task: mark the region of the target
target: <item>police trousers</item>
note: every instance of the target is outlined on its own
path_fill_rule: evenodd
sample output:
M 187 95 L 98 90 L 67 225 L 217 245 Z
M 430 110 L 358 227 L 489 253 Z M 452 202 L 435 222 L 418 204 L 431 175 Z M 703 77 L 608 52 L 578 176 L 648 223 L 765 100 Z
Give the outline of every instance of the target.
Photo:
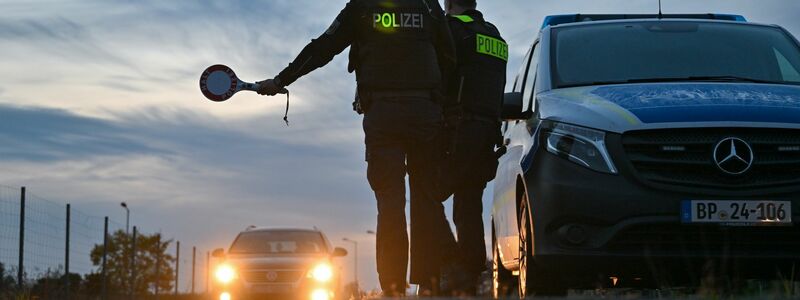
M 433 182 L 436 178 L 434 164 L 436 156 L 435 138 L 442 128 L 441 108 L 427 95 L 411 95 L 407 93 L 372 95 L 368 94 L 359 95 L 370 103 L 363 120 L 368 166 L 367 175 L 370 185 L 376 196 L 378 211 L 377 240 L 377 265 L 381 287 L 384 291 L 401 292 L 405 290 L 408 264 L 409 242 L 406 218 L 406 173 L 409 177 L 410 199 L 410 211 L 411 283 L 420 284 L 438 279 L 444 250 L 438 240 L 442 233 L 434 230 L 449 230 L 442 203 L 433 199 Z
M 449 141 L 451 145 L 450 155 L 443 171 L 439 175 L 445 177 L 441 181 L 448 181 L 453 193 L 453 220 L 456 228 L 457 240 L 451 244 L 450 251 L 456 252 L 450 257 L 457 260 L 452 263 L 459 265 L 460 269 L 476 279 L 479 274 L 486 269 L 486 246 L 484 234 L 483 211 L 483 193 L 487 183 L 494 178 L 497 167 L 497 157 L 495 153 L 495 147 L 500 137 L 500 128 L 498 123 L 474 120 L 466 120 L 459 123 L 449 134 Z

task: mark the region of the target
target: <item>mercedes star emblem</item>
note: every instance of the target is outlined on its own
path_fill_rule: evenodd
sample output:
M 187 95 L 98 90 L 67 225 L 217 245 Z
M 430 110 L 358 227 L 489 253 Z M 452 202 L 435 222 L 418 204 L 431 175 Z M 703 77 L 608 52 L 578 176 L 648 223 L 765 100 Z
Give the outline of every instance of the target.
M 752 166 L 754 159 L 754 154 L 752 148 L 748 143 L 741 139 L 733 137 L 729 137 L 720 141 L 715 147 L 713 157 L 714 161 L 718 168 L 727 174 L 732 175 L 741 175 L 748 171 Z

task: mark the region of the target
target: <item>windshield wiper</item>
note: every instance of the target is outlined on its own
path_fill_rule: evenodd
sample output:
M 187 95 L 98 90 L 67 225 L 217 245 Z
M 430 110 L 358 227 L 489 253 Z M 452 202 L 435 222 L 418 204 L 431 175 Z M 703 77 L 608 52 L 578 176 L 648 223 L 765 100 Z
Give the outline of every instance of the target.
M 781 83 L 783 82 L 764 80 L 746 77 L 736 76 L 726 76 L 692 76 L 686 77 L 664 78 L 642 79 L 635 79 L 627 80 L 628 83 L 649 82 L 670 82 L 693 81 L 701 81 L 724 82 L 740 82 L 763 83 Z
M 704 82 L 744 82 L 770 84 L 798 84 L 793 82 L 781 81 L 776 81 L 764 80 L 752 78 L 736 76 L 691 76 L 689 77 L 675 77 L 653 78 L 630 79 L 626 80 L 610 81 L 601 81 L 571 84 L 567 84 L 559 86 L 561 88 L 578 87 L 585 86 L 608 85 L 634 83 L 648 83 L 671 82 L 695 82 L 699 81 Z

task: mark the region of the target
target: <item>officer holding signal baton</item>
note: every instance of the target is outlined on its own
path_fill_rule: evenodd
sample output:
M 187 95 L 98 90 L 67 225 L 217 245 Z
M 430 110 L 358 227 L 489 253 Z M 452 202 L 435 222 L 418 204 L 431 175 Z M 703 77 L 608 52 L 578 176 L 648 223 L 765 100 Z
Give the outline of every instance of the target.
M 355 71 L 358 84 L 358 102 L 355 108 L 364 112 L 363 125 L 366 145 L 367 177 L 377 199 L 378 215 L 377 242 L 377 261 L 380 284 L 386 296 L 400 296 L 405 294 L 409 244 L 405 211 L 406 204 L 405 175 L 409 174 L 411 203 L 411 281 L 420 285 L 424 289 L 434 289 L 440 272 L 443 250 L 437 242 L 438 236 L 427 229 L 447 226 L 442 204 L 433 197 L 433 185 L 436 171 L 431 167 L 435 161 L 434 137 L 439 134 L 442 126 L 441 94 L 444 84 L 443 75 L 451 73 L 454 64 L 455 54 L 443 10 L 436 0 L 351 0 L 324 34 L 307 45 L 293 62 L 274 78 L 260 82 L 260 95 L 275 95 L 304 75 L 330 62 L 335 55 L 350 47 L 349 72 Z

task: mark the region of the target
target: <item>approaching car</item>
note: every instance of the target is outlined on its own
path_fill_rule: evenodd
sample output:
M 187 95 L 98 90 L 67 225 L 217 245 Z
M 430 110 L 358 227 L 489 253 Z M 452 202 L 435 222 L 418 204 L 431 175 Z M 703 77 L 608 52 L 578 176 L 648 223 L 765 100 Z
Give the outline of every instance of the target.
M 224 258 L 224 262 L 218 265 L 215 272 L 215 293 L 219 300 L 232 300 L 271 297 L 278 299 L 330 300 L 337 296 L 340 286 L 340 275 L 332 262 L 332 258 L 347 256 L 347 251 L 341 248 L 332 248 L 328 240 L 322 232 L 316 230 L 294 229 L 264 229 L 251 227 L 239 234 L 226 254 L 223 249 L 216 249 L 213 254 L 216 258 Z
M 525 59 L 511 91 L 504 101 L 504 125 L 507 153 L 501 157 L 495 184 L 492 216 L 495 296 L 517 288 L 521 296 L 533 294 L 565 294 L 568 288 L 589 288 L 611 277 L 654 284 L 696 284 L 702 269 L 716 262 L 719 268 L 732 268 L 740 276 L 773 276 L 780 270 L 788 277 L 794 262 L 800 261 L 800 227 L 794 226 L 800 205 L 800 44 L 782 27 L 749 23 L 740 16 L 710 14 L 674 16 L 612 16 L 574 15 L 549 17 Z

